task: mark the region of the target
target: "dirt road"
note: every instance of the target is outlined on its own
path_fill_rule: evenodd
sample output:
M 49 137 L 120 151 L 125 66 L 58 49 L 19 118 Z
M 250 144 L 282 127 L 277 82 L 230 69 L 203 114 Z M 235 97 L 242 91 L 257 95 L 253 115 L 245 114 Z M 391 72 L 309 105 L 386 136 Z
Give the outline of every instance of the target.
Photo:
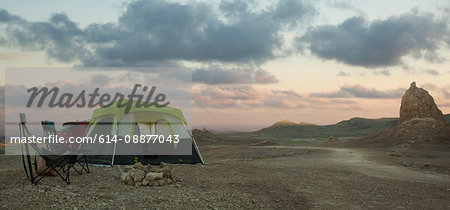
M 389 165 L 378 163 L 373 161 L 367 160 L 361 151 L 356 149 L 340 148 L 318 147 L 296 146 L 267 146 L 270 148 L 295 148 L 305 150 L 303 149 L 314 150 L 322 150 L 333 151 L 330 154 L 322 158 L 334 161 L 342 165 L 350 170 L 354 171 L 370 176 L 401 180 L 408 181 L 431 182 L 441 183 L 442 182 L 446 183 L 450 183 L 450 176 L 445 174 L 441 174 L 425 171 L 416 170 L 404 167 L 401 167 L 393 165 Z

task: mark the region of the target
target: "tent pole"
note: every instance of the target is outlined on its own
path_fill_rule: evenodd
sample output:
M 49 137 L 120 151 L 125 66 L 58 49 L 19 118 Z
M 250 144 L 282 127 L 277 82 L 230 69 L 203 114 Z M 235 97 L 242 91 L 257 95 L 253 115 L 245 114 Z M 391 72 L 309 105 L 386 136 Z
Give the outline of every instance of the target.
M 205 164 L 201 154 L 196 143 L 194 136 L 192 134 L 192 141 L 194 142 L 192 142 L 196 152 L 198 153 L 200 159 L 202 164 Z
M 114 145 L 113 153 L 111 162 L 111 166 L 115 165 L 114 164 L 115 155 L 116 149 L 116 143 L 118 142 L 115 142 Z
M 116 147 L 117 141 L 114 142 L 113 153 L 111 162 L 111 166 L 115 165 L 114 164 L 116 149 Z M 117 135 L 118 131 L 117 130 L 117 120 L 115 116 L 114 119 L 114 123 L 112 132 L 116 135 Z

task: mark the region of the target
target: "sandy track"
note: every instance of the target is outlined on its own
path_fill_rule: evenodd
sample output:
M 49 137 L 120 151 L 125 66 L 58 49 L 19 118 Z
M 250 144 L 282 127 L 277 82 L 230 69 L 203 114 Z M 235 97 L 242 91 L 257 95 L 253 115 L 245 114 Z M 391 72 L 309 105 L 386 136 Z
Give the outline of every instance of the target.
M 358 172 L 365 175 L 399 180 L 406 181 L 428 182 L 443 183 L 450 183 L 450 175 L 441 174 L 425 171 L 416 170 L 398 166 L 390 165 L 383 164 L 368 160 L 365 158 L 362 152 L 356 149 L 340 148 L 321 147 L 299 146 L 265 146 L 271 148 L 295 148 L 299 149 L 320 150 L 324 150 L 331 151 L 328 156 L 323 156 L 319 158 L 321 158 L 334 161 L 340 164 L 350 170 Z

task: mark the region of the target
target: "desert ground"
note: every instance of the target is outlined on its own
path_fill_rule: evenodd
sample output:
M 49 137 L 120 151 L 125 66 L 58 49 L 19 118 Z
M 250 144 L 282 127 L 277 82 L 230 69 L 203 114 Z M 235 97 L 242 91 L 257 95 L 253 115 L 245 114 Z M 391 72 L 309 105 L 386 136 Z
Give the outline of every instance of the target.
M 177 181 L 173 184 L 160 187 L 140 186 L 129 186 L 120 182 L 120 175 L 127 166 L 99 167 L 91 166 L 91 173 L 79 175 L 75 173 L 71 174 L 71 185 L 66 185 L 59 177 L 46 177 L 35 187 L 26 178 L 22 168 L 20 156 L 0 156 L 1 171 L 2 177 L 1 182 L 0 209 L 21 209 L 33 207 L 39 209 L 57 208 L 62 209 L 95 209 L 99 208 L 112 209 L 139 209 L 143 208 L 158 209 L 190 209 L 194 208 L 205 209 L 254 209 L 258 208 L 281 209 L 450 209 L 450 153 L 436 149 L 432 151 L 416 150 L 405 148 L 396 149 L 388 148 L 359 148 L 325 144 L 313 141 L 285 144 L 283 140 L 279 142 L 254 140 L 245 141 L 231 140 L 212 143 L 207 141 L 199 141 L 200 150 L 206 163 L 205 165 L 169 165 L 172 169 Z
M 206 164 L 184 165 L 168 165 L 174 178 L 171 184 L 160 186 L 132 186 L 122 183 L 123 177 L 130 177 L 137 168 L 122 175 L 133 166 L 96 167 L 91 165 L 91 173 L 79 175 L 72 171 L 70 185 L 66 185 L 59 177 L 45 177 L 37 186 L 33 185 L 26 179 L 20 156 L 10 156 L 0 155 L 0 169 L 2 177 L 0 181 L 0 208 L 5 209 L 56 209 L 221 209 L 450 209 L 450 114 L 443 115 L 426 90 L 417 88 L 414 81 L 402 99 L 399 118 L 366 119 L 354 118 L 333 125 L 319 126 L 310 124 L 281 121 L 259 131 L 242 133 L 216 133 L 206 130 L 192 130 Z M 144 173 L 139 180 L 133 176 L 133 180 L 141 181 Z

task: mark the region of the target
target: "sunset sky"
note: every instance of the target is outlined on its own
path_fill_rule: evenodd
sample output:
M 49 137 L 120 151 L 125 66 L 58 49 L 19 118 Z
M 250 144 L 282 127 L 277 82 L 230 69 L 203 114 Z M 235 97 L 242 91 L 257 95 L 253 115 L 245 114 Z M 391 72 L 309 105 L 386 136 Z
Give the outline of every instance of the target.
M 402 95 L 413 81 L 430 92 L 441 110 L 450 114 L 450 2 L 445 0 L 349 1 L 328 0 L 310 1 L 291 0 L 269 1 L 156 1 L 85 0 L 72 2 L 51 0 L 38 1 L 2 0 L 0 7 L 0 66 L 3 70 L 9 67 L 69 67 L 73 66 L 94 67 L 175 67 L 192 70 L 192 95 L 193 99 L 192 118 L 192 127 L 219 130 L 254 130 L 271 125 L 275 121 L 287 119 L 297 122 L 303 121 L 318 124 L 330 124 L 354 117 L 376 118 L 387 117 L 397 117 Z M 6 78 L 2 75 L 0 84 L 4 86 Z

